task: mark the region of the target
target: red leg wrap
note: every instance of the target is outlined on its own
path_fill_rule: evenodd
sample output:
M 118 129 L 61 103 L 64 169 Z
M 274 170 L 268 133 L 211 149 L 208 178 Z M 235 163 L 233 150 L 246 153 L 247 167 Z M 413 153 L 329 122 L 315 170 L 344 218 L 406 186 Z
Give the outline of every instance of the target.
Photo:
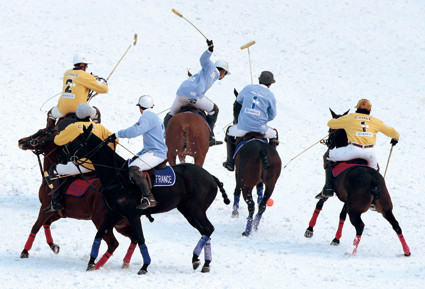
M 310 228 L 311 227 L 314 227 L 316 223 L 318 217 L 321 211 L 321 209 L 319 210 L 320 209 L 315 209 L 315 210 L 311 219 L 309 223 Z
M 340 240 L 341 236 L 342 236 L 342 232 L 345 220 L 340 220 L 339 224 L 338 229 L 335 236 L 336 239 Z
M 30 250 L 32 246 L 36 235 L 35 235 L 31 233 L 29 236 L 24 248 L 24 249 L 28 251 Z
M 359 243 L 361 239 L 361 235 L 357 235 L 353 242 L 354 248 L 353 253 L 352 251 L 352 255 L 356 255 Z
M 104 265 L 108 260 L 108 259 L 113 255 L 108 252 L 106 252 L 96 264 L 95 267 L 96 271 L 97 270 L 104 266 Z
M 398 234 L 399 239 L 402 245 L 403 249 L 405 255 L 408 256 L 410 255 L 410 249 L 407 244 L 404 238 L 403 234 Z
M 137 244 L 135 244 L 131 243 L 125 256 L 123 260 L 123 262 L 129 264 L 131 260 L 132 254 L 133 254 L 135 249 L 137 246 Z
M 43 225 L 46 238 L 46 240 L 48 244 L 53 243 L 53 239 L 51 233 L 50 226 L 48 225 Z

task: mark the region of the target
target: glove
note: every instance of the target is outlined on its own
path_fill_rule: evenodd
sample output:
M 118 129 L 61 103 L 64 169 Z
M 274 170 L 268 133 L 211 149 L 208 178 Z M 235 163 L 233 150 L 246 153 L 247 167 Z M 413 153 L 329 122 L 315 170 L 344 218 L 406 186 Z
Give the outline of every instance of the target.
M 210 40 L 207 39 L 206 41 L 208 46 L 208 50 L 211 52 L 213 52 L 214 47 L 213 42 L 214 41 Z
M 109 136 L 104 140 L 107 142 L 112 142 L 112 143 L 116 141 L 117 138 L 114 132 L 113 134 Z
M 398 140 L 397 140 L 393 138 L 393 140 L 392 138 L 390 142 L 392 146 L 395 146 L 398 142 Z

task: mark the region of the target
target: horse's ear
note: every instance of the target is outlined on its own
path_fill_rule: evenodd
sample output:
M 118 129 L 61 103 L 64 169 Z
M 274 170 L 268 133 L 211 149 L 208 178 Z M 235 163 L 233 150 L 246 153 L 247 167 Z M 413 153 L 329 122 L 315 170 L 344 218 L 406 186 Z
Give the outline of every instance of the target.
M 342 115 L 347 115 L 349 113 L 350 109 L 349 109 Z
M 339 117 L 336 115 L 338 114 L 335 114 L 333 110 L 330 108 L 329 109 L 331 113 L 333 119 L 334 117 L 334 119 Z
M 234 94 L 236 98 L 238 95 L 238 90 L 237 92 L 236 88 L 234 88 Z
M 187 71 L 188 77 L 191 77 L 192 75 L 192 74 L 188 69 Z
M 86 136 L 87 134 L 88 136 L 89 132 L 90 134 L 93 128 L 93 124 L 90 124 L 86 129 L 86 126 L 83 126 L 83 132 Z

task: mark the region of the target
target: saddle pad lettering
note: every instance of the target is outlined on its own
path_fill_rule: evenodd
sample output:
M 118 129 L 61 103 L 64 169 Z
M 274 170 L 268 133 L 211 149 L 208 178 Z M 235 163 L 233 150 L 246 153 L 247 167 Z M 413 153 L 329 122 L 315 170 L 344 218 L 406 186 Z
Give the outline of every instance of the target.
M 340 162 L 342 163 L 338 163 L 332 170 L 332 176 L 336 178 L 339 174 L 348 169 L 355 166 L 365 166 L 367 165 L 359 164 L 353 164 L 345 162 Z
M 163 186 L 173 186 L 175 182 L 175 177 L 176 179 L 175 173 L 172 167 L 168 166 L 164 169 L 160 169 L 162 170 L 155 169 L 154 172 L 154 187 Z
M 243 145 L 252 141 L 261 141 L 265 143 L 269 143 L 264 139 L 254 138 L 247 140 L 242 140 L 238 143 L 236 147 L 235 152 L 233 155 L 233 159 L 234 159 L 237 153 Z
M 88 180 L 78 179 L 74 180 L 68 188 L 65 194 L 70 195 L 77 197 L 80 197 L 84 195 L 91 184 L 95 183 L 94 182 L 100 180 L 97 178 L 93 178 Z

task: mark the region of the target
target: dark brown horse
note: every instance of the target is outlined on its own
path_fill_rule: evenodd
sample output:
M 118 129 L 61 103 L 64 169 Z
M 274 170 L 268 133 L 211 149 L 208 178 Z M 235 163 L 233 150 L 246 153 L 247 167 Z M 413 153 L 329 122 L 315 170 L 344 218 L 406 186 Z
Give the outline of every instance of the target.
M 103 187 L 102 193 L 111 210 L 105 221 L 99 229 L 95 237 L 87 270 L 92 270 L 97 257 L 100 244 L 105 232 L 109 232 L 119 219 L 124 216 L 128 219 L 135 234 L 144 263 L 138 274 L 146 274 L 151 261 L 145 241 L 140 218 L 140 214 L 151 214 L 167 212 L 176 208 L 202 236 L 193 252 L 192 261 L 193 269 L 197 269 L 200 264 L 199 256 L 203 249 L 205 254 L 205 262 L 202 268 L 202 272 L 209 272 L 212 258 L 210 238 L 215 228 L 208 219 L 206 214 L 207 210 L 216 197 L 218 187 L 221 191 L 225 204 L 230 203 L 224 190 L 223 185 L 218 179 L 199 166 L 190 163 L 176 165 L 172 167 L 175 173 L 175 182 L 169 186 L 156 186 L 151 189 L 157 202 L 157 206 L 143 210 L 139 210 L 135 207 L 140 203 L 141 193 L 136 185 L 129 181 L 127 161 L 122 158 L 104 142 L 91 133 L 91 126 L 71 143 L 67 145 L 69 150 L 74 157 L 82 158 L 86 157 L 92 161 L 97 175 L 101 180 Z
M 176 164 L 176 157 L 178 156 L 180 162 L 184 164 L 186 156 L 193 156 L 195 165 L 202 167 L 207 153 L 209 149 L 209 141 L 210 129 L 204 116 L 200 115 L 199 110 L 190 109 L 189 107 L 183 107 L 181 111 L 171 118 L 166 129 L 166 144 L 168 148 L 167 158 L 171 166 Z
M 50 229 L 50 224 L 64 217 L 82 220 L 92 220 L 97 229 L 103 223 L 108 211 L 107 207 L 100 192 L 101 185 L 99 180 L 95 181 L 92 185 L 82 197 L 77 197 L 64 195 L 63 198 L 65 209 L 61 211 L 61 215 L 56 212 L 44 213 L 41 209 L 48 206 L 51 199 L 49 195 L 50 189 L 44 179 L 39 189 L 39 199 L 41 204 L 37 220 L 33 226 L 29 237 L 21 254 L 21 258 L 28 258 L 30 249 L 39 230 L 43 225 L 47 242 L 51 249 L 55 254 L 59 254 L 59 246 L 53 242 Z M 51 166 L 57 162 L 57 147 L 53 141 L 54 136 L 58 134 L 57 128 L 51 127 L 40 130 L 36 133 L 28 137 L 20 139 L 18 142 L 19 147 L 24 150 L 32 150 L 38 157 L 41 153 L 44 157 L 42 170 L 48 171 Z M 122 219 L 115 227 L 117 231 L 131 239 L 131 244 L 123 263 L 123 268 L 128 267 L 133 252 L 136 245 L 136 240 L 132 234 L 131 228 L 126 220 Z M 108 247 L 106 252 L 96 265 L 96 269 L 101 268 L 119 245 L 111 229 L 104 237 Z
M 365 166 L 354 166 L 339 174 L 334 180 L 334 188 L 338 197 L 344 204 L 340 215 L 340 219 L 338 229 L 334 239 L 330 245 L 339 245 L 343 227 L 347 214 L 349 215 L 350 221 L 356 230 L 356 237 L 353 243 L 354 247 L 352 255 L 356 254 L 358 247 L 364 228 L 364 224 L 361 218 L 361 214 L 365 213 L 373 203 L 377 212 L 381 213 L 385 219 L 389 222 L 394 230 L 397 234 L 402 245 L 405 256 L 410 256 L 410 250 L 405 240 L 398 222 L 392 213 L 393 205 L 383 177 L 379 172 L 372 168 Z M 325 154 L 326 157 L 330 149 L 347 145 L 347 136 L 344 129 L 330 130 L 329 139 L 325 142 L 328 146 L 328 150 Z M 313 236 L 313 228 L 324 203 L 328 199 L 320 199 L 318 203 L 305 233 L 305 237 L 310 238 Z M 332 118 L 337 118 L 341 116 L 336 114 L 331 109 Z M 364 160 L 359 160 L 360 163 Z
M 236 179 L 235 198 L 232 216 L 236 216 L 238 205 L 240 192 L 242 192 L 243 197 L 248 206 L 248 215 L 246 228 L 242 235 L 249 236 L 253 228 L 257 230 L 263 214 L 266 209 L 266 204 L 273 192 L 278 178 L 281 172 L 281 159 L 275 147 L 267 143 L 263 138 L 254 138 L 263 136 L 253 133 L 248 133 L 243 139 L 248 141 L 236 152 L 235 159 L 235 175 Z M 258 212 L 253 220 L 253 216 L 255 209 L 255 202 L 253 201 L 252 192 L 253 188 L 257 186 L 257 194 L 262 182 L 265 186 L 264 196 L 258 198 Z

